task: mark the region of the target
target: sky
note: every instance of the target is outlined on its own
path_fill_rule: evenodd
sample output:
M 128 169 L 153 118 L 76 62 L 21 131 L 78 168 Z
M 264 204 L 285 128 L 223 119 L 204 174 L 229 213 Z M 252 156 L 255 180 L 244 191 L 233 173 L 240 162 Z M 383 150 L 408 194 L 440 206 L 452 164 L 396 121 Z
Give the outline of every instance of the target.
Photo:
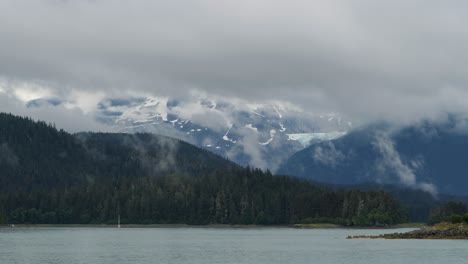
M 468 113 L 468 21 L 466 1 L 404 0 L 287 0 L 188 0 L 184 1 L 104 0 L 72 1 L 60 0 L 0 0 L 0 111 L 28 114 L 50 121 L 74 119 L 71 130 L 83 128 L 90 130 L 104 129 L 87 118 L 101 98 L 112 96 L 156 95 L 175 97 L 197 92 L 258 102 L 285 101 L 311 112 L 338 112 L 354 120 L 372 121 L 376 120 L 411 121 L 423 118 L 436 118 L 450 112 Z M 24 102 L 41 97 L 68 98 L 71 103 L 59 111 L 37 110 L 33 113 L 24 108 Z

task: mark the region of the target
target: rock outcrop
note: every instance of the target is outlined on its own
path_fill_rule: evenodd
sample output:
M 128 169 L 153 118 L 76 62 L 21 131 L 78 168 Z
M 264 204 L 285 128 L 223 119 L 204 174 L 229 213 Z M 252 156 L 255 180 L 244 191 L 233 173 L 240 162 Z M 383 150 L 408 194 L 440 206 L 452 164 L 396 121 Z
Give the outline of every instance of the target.
M 430 227 L 426 227 L 416 230 L 404 233 L 383 234 L 376 236 L 369 235 L 348 236 L 347 239 L 367 238 L 374 239 L 468 239 L 468 226 L 463 224 L 449 224 L 445 223 Z

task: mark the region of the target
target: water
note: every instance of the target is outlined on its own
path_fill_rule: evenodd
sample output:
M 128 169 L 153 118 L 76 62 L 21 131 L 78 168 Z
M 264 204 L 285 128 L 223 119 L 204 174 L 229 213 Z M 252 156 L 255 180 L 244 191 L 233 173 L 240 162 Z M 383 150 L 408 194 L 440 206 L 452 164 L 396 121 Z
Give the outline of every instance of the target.
M 278 263 L 374 263 L 465 263 L 468 258 L 468 241 L 442 240 L 416 240 L 344 239 L 349 235 L 365 235 L 408 231 L 407 229 L 389 230 L 369 229 L 365 230 L 347 229 L 308 229 L 262 228 L 243 229 L 239 228 L 71 228 L 9 228 L 0 230 L 0 264 L 27 264 L 31 263 L 52 264 L 58 263 L 71 264 L 85 263 L 100 264 L 136 263 L 140 264 L 153 263 L 201 263 L 205 264 L 216 263 L 230 264 L 239 263 L 273 264 Z

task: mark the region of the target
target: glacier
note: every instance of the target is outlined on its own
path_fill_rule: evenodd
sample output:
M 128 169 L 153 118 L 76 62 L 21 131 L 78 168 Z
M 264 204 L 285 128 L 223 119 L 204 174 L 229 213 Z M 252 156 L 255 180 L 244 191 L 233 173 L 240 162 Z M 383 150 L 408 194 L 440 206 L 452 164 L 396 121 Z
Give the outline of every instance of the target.
M 345 135 L 346 135 L 347 132 L 334 131 L 333 132 L 329 132 L 309 133 L 285 134 L 288 136 L 288 140 L 292 140 L 300 142 L 304 147 L 308 147 L 312 144 L 321 142 L 326 141 L 337 139 Z

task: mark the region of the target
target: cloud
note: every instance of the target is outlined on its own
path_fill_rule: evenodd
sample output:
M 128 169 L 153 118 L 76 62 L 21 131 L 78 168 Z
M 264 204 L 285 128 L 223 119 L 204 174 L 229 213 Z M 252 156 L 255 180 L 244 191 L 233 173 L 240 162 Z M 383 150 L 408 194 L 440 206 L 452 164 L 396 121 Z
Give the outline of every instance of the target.
M 346 157 L 342 152 L 336 149 L 332 141 L 327 141 L 322 144 L 314 149 L 313 158 L 314 162 L 323 164 L 330 167 L 335 168 L 339 163 L 344 161 Z
M 256 168 L 266 169 L 269 168 L 273 170 L 277 168 L 271 168 L 275 165 L 269 164 L 266 158 L 265 153 L 262 152 L 262 148 L 258 143 L 259 139 L 259 135 L 256 133 L 254 133 L 247 128 L 242 128 L 237 131 L 241 137 L 236 141 L 236 146 L 229 150 L 227 154 L 230 159 L 234 159 L 239 156 L 247 156 L 249 160 L 248 159 L 248 164 Z
M 111 128 L 97 122 L 94 117 L 86 114 L 80 108 L 76 107 L 68 108 L 62 105 L 47 105 L 37 108 L 36 107 L 30 108 L 26 107 L 25 103 L 10 95 L 0 93 L 0 112 L 12 113 L 16 115 L 25 116 L 55 124 L 57 128 L 64 129 L 69 132 L 93 131 L 112 132 Z
M 435 185 L 425 182 L 420 182 L 417 180 L 416 171 L 423 167 L 423 161 L 419 159 L 410 160 L 408 164 L 402 160 L 392 140 L 389 136 L 387 132 L 377 132 L 374 138 L 373 145 L 380 152 L 381 156 L 376 165 L 377 170 L 380 174 L 379 177 L 387 177 L 392 174 L 398 177 L 398 182 L 404 185 L 422 190 L 430 193 L 435 196 L 437 196 L 437 189 Z
M 224 132 L 231 127 L 232 123 L 232 118 L 227 111 L 221 111 L 215 108 L 216 104 L 215 100 L 218 102 L 223 103 L 222 98 L 213 98 L 197 96 L 190 100 L 184 101 L 179 101 L 177 106 L 171 108 L 169 112 L 175 114 L 180 118 L 190 120 L 200 125 L 211 129 L 218 132 Z
M 8 145 L 7 143 L 1 143 L 0 146 L 0 164 L 4 163 L 5 164 L 13 167 L 18 165 L 19 161 L 19 159 L 13 151 Z
M 353 0 L 281 1 L 277 0 L 237 1 L 192 0 L 186 1 L 106 0 L 80 1 L 36 0 L 30 1 L 0 1 L 0 33 L 3 37 L 0 52 L 0 72 L 4 78 L 40 84 L 55 94 L 69 94 L 76 90 L 101 91 L 106 94 L 135 92 L 166 96 L 184 95 L 190 90 L 201 90 L 213 94 L 260 101 L 281 99 L 311 111 L 337 111 L 361 120 L 387 119 L 409 121 L 423 117 L 437 116 L 442 112 L 468 112 L 468 51 L 468 36 L 465 26 L 468 21 L 465 13 L 468 3 L 427 0 L 406 1 L 400 0 Z
M 177 167 L 177 154 L 179 150 L 179 141 L 170 138 L 160 137 L 156 138 L 152 137 L 148 138 L 147 136 L 143 141 L 138 135 L 130 135 L 124 138 L 123 144 L 135 150 L 138 155 L 138 160 L 141 164 L 145 170 L 154 176 L 163 171 L 169 170 Z M 154 157 L 154 153 L 158 153 L 158 151 L 165 154 L 163 157 Z

